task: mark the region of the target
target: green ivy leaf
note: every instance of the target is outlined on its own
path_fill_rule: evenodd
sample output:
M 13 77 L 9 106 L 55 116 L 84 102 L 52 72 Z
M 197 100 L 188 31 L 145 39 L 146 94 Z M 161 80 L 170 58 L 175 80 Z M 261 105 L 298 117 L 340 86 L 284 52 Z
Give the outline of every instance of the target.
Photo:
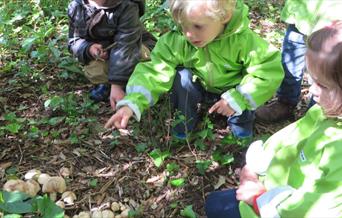
M 161 152 L 159 149 L 155 149 L 149 153 L 150 157 L 153 159 L 155 166 L 159 168 L 163 163 L 165 159 L 169 156 L 170 156 L 170 152 L 168 151 Z
M 205 145 L 201 139 L 197 139 L 194 144 L 196 147 L 197 148 L 198 148 L 203 151 L 207 150 L 206 149 L 206 143 Z
M 148 147 L 147 144 L 143 143 L 140 143 L 136 145 L 135 148 L 138 153 L 143 153 L 147 148 Z
M 5 173 L 8 175 L 15 175 L 17 172 L 17 167 L 13 166 L 10 167 L 5 170 Z
M 78 67 L 76 63 L 66 61 L 62 61 L 58 66 L 60 68 L 65 69 L 71 72 L 78 73 L 82 73 L 82 69 L 81 71 L 80 67 Z
M 204 175 L 206 170 L 207 170 L 212 163 L 212 161 L 210 160 L 197 160 L 196 163 L 196 167 L 199 171 L 200 174 Z
M 183 178 L 179 178 L 177 179 L 172 179 L 170 182 L 171 185 L 175 187 L 179 187 L 184 185 L 185 180 Z
M 180 166 L 178 164 L 174 163 L 171 163 L 167 164 L 166 168 L 169 173 L 173 173 L 176 172 L 180 169 Z
M 11 203 L 14 202 L 27 200 L 30 196 L 25 193 L 16 191 L 14 192 L 10 192 L 4 191 L 2 192 L 1 193 L 4 203 L 5 202 Z
M 192 205 L 189 205 L 187 206 L 180 212 L 181 216 L 188 218 L 195 218 L 197 217 L 195 213 L 192 208 Z
M 170 204 L 170 208 L 174 209 L 178 206 L 178 202 L 174 202 Z
M 60 117 L 53 117 L 48 120 L 48 124 L 52 126 L 54 126 L 62 122 L 65 118 L 64 116 Z
M 69 140 L 71 143 L 72 144 L 76 144 L 80 141 L 79 140 L 76 134 L 74 133 L 72 133 L 69 138 Z
M 89 186 L 93 188 L 95 188 L 97 186 L 98 180 L 96 179 L 91 179 L 89 182 Z
M 0 210 L 1 210 L 7 213 L 16 214 L 20 214 L 31 213 L 34 211 L 33 209 L 30 201 L 24 201 L 26 202 L 23 201 L 27 199 L 30 197 L 26 194 L 21 192 L 7 192 L 5 191 L 1 193 L 3 199 L 3 203 L 0 203 Z
M 221 165 L 226 165 L 231 163 L 235 160 L 234 159 L 233 155 L 229 154 L 226 154 L 222 156 L 220 162 Z
M 3 217 L 4 218 L 22 218 L 22 216 L 18 214 L 8 214 Z
M 33 206 L 38 213 L 40 213 L 42 218 L 48 218 L 52 217 L 57 218 L 64 218 L 64 210 L 56 205 L 47 195 L 42 196 L 37 196 L 34 200 L 32 204 L 33 204 Z
M 31 38 L 27 38 L 23 41 L 22 45 L 22 49 L 23 48 L 25 53 L 27 53 L 31 48 L 37 39 L 36 37 L 29 37 Z
M 233 162 L 234 160 L 234 158 L 232 154 L 222 154 L 220 151 L 216 150 L 213 154 L 212 156 L 214 161 L 218 162 L 222 165 L 226 165 Z
M 13 123 L 9 124 L 5 126 L 5 129 L 13 134 L 14 134 L 18 133 L 21 127 L 21 124 L 17 123 Z
M 238 144 L 238 142 L 237 138 L 235 138 L 232 134 L 228 134 L 230 135 L 226 135 L 221 141 L 221 144 L 225 145 L 229 145 Z
M 7 114 L 5 114 L 4 117 L 5 120 L 11 122 L 16 122 L 16 120 L 17 118 L 15 113 L 13 112 Z

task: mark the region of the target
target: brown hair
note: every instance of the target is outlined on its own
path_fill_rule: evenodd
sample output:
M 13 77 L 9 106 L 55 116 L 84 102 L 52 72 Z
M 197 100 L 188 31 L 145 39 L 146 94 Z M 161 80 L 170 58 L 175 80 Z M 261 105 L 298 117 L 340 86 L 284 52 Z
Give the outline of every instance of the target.
M 307 49 L 306 58 L 310 68 L 314 72 L 310 72 L 318 76 L 320 79 L 324 80 L 327 85 L 327 88 L 330 90 L 329 95 L 325 101 L 327 104 L 322 106 L 326 115 L 330 117 L 336 117 L 342 115 L 342 21 L 334 21 L 332 24 L 313 33 L 309 37 L 307 43 Z

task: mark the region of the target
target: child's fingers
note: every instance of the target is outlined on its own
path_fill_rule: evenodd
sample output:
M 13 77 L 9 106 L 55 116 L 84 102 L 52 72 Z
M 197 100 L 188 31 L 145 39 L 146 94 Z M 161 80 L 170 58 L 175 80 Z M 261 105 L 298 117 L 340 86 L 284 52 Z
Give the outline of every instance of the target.
M 110 103 L 111 107 L 113 110 L 114 112 L 116 109 L 116 103 L 114 99 L 110 98 Z
M 114 120 L 114 116 L 116 115 L 113 115 L 106 123 L 104 127 L 107 128 L 111 128 L 113 126 Z
M 108 53 L 105 51 L 101 50 L 101 54 L 100 57 L 105 60 L 108 59 Z
M 130 116 L 123 116 L 121 120 L 121 128 L 124 129 L 127 127 L 128 119 L 129 121 Z
M 219 105 L 218 102 L 216 103 L 210 108 L 208 112 L 209 112 L 209 114 L 213 113 L 214 112 L 218 109 Z
M 119 115 L 116 113 L 106 122 L 105 127 L 106 128 L 110 128 L 114 127 L 118 128 L 119 124 L 118 126 L 117 120 L 120 120 L 120 115 Z M 120 125 L 120 122 L 119 123 Z

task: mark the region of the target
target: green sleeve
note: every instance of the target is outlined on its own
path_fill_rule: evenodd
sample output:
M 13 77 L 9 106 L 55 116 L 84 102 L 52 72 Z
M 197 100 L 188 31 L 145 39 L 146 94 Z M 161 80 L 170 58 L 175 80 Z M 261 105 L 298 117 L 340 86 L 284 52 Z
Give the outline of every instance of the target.
M 243 72 L 245 75 L 240 84 L 235 88 L 229 90 L 223 95 L 229 95 L 240 107 L 241 111 L 247 110 L 254 110 L 259 106 L 263 104 L 273 96 L 277 89 L 279 87 L 284 76 L 284 72 L 281 63 L 281 56 L 279 50 L 268 43 L 251 30 L 247 30 L 246 37 L 241 37 L 242 42 L 238 43 L 242 46 L 239 59 L 243 62 L 244 68 Z
M 118 103 L 118 107 L 122 107 L 124 105 L 128 105 L 133 110 L 137 120 L 139 121 L 144 110 L 153 105 L 158 101 L 160 95 L 170 90 L 172 86 L 175 75 L 176 69 L 175 69 L 179 62 L 178 60 L 182 60 L 181 53 L 184 49 L 182 49 L 183 44 L 177 40 L 178 34 L 177 32 L 170 32 L 161 37 L 158 41 L 154 49 L 151 53 L 151 60 L 147 62 L 143 62 L 138 64 L 128 82 L 126 89 L 126 97 Z M 178 51 L 180 52 L 173 52 Z
M 240 201 L 239 204 L 239 209 L 241 218 L 257 218 L 260 216 L 256 215 L 256 214 L 251 206 L 246 203 L 242 201 Z

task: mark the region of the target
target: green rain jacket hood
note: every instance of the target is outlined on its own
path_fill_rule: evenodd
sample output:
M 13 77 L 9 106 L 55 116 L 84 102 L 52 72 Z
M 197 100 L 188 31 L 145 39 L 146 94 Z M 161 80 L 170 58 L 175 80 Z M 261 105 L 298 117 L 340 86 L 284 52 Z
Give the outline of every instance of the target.
M 192 45 L 180 31 L 172 31 L 162 36 L 152 52 L 150 61 L 138 64 L 129 80 L 126 90 L 127 95 L 123 100 L 118 102 L 117 108 L 127 105 L 133 110 L 137 120 L 140 120 L 141 114 L 146 108 L 155 104 L 161 94 L 166 92 L 171 89 L 176 72 L 176 67 L 180 66 L 192 70 L 194 76 L 193 80 L 198 79 L 206 90 L 213 93 L 222 94 L 221 97 L 226 100 L 235 111 L 237 116 L 247 109 L 253 110 L 270 99 L 280 84 L 284 75 L 280 60 L 280 52 L 261 38 L 258 35 L 248 28 L 249 23 L 247 6 L 238 0 L 232 19 L 228 22 L 223 33 L 203 48 L 199 48 Z

